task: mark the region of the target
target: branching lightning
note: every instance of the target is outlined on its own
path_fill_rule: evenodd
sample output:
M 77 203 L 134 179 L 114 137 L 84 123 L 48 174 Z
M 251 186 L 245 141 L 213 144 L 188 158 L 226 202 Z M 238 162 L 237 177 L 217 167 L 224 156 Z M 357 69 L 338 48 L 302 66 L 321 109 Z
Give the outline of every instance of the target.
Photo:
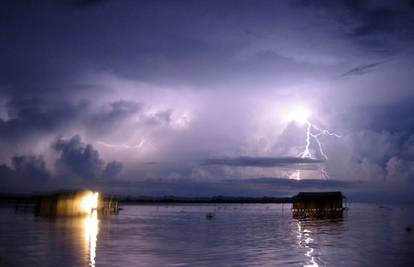
M 324 151 L 321 143 L 319 139 L 320 136 L 325 135 L 333 136 L 339 138 L 343 137 L 342 136 L 326 129 L 322 129 L 317 126 L 312 124 L 307 118 L 305 122 L 307 126 L 306 135 L 306 145 L 304 151 L 297 155 L 303 158 L 312 158 L 312 155 L 309 148 L 310 147 L 311 139 L 315 140 L 318 146 L 319 152 L 325 160 L 328 160 L 328 157 Z M 316 131 L 316 133 L 312 133 L 312 130 Z
M 305 138 L 306 144 L 304 150 L 300 153 L 299 153 L 298 157 L 305 158 L 315 158 L 313 154 L 311 153 L 310 149 L 311 141 L 314 140 L 318 146 L 319 154 L 326 160 L 328 160 L 328 157 L 324 150 L 321 142 L 319 138 L 321 136 L 332 136 L 337 138 L 341 138 L 342 136 L 336 133 L 330 131 L 326 129 L 323 129 L 311 123 L 309 119 L 310 113 L 306 109 L 300 108 L 302 109 L 297 109 L 292 112 L 288 115 L 288 120 L 306 124 L 306 140 Z M 330 178 L 324 167 L 320 168 L 322 178 Z M 299 180 L 301 179 L 300 174 L 300 170 L 297 170 L 295 174 L 295 179 Z

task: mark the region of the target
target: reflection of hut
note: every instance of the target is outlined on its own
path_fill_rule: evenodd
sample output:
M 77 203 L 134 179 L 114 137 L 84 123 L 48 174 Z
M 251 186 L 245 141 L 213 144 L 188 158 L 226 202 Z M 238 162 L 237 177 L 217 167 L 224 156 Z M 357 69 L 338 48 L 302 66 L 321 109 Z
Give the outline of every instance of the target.
M 118 212 L 118 203 L 114 200 L 106 200 L 100 196 L 98 192 L 84 191 L 69 193 L 55 193 L 57 194 L 38 196 L 36 204 L 36 214 L 43 216 L 82 216 L 90 214 L 94 211 L 101 213 L 110 214 Z
M 294 218 L 317 217 L 315 218 L 324 217 L 334 218 L 337 217 L 342 217 L 344 208 L 343 207 L 343 199 L 344 197 L 341 192 L 300 192 L 299 194 L 293 197 L 293 204 L 292 209 Z

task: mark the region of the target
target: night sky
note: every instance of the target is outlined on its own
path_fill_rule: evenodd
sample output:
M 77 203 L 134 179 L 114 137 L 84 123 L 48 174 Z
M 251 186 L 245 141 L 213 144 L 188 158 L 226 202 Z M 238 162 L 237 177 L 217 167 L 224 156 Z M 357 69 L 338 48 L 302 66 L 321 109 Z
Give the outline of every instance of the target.
M 24 193 L 88 187 L 123 195 L 236 196 L 291 196 L 299 191 L 320 190 L 341 190 L 356 200 L 413 201 L 414 194 L 414 1 L 398 1 L 152 1 L 68 0 L 64 1 L 0 1 L 0 193 Z M 310 138 L 309 157 L 300 156 L 306 146 L 306 124 L 297 117 L 305 112 L 307 122 L 338 135 L 318 135 L 322 151 L 314 137 Z

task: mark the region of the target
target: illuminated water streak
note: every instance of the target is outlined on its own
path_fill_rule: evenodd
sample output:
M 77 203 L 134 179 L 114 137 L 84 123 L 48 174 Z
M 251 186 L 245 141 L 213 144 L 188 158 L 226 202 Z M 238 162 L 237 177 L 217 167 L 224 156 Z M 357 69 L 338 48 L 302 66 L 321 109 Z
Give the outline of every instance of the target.
M 97 237 L 99 230 L 99 222 L 98 218 L 97 211 L 98 210 L 94 209 L 89 216 L 86 217 L 84 222 L 84 226 L 85 242 L 87 246 L 89 253 L 89 266 L 95 267 L 96 252 L 97 238 Z
M 303 228 L 303 229 L 300 221 L 297 222 L 298 230 L 298 236 L 297 234 L 298 242 L 298 246 L 306 250 L 305 255 L 304 253 L 305 257 L 309 260 L 302 266 L 311 267 L 316 267 L 320 265 L 316 262 L 316 260 L 314 256 L 313 257 L 314 250 L 311 246 L 311 244 L 314 240 L 311 237 L 311 231 Z

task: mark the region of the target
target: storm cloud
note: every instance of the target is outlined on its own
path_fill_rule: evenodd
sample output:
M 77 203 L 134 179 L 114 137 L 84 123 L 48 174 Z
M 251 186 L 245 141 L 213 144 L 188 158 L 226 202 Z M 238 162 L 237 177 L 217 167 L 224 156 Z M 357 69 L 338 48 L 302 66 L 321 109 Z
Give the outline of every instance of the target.
M 414 9 L 411 1 L 326 1 L 322 0 L 201 2 L 197 1 L 75 1 L 41 1 L 31 2 L 5 1 L 0 4 L 0 59 L 0 174 L 5 190 L 42 190 L 46 188 L 65 188 L 72 183 L 78 186 L 111 185 L 121 193 L 176 194 L 202 194 L 203 187 L 211 188 L 210 193 L 249 194 L 282 194 L 283 179 L 290 183 L 286 190 L 313 188 L 316 182 L 321 189 L 324 184 L 337 188 L 344 187 L 357 194 L 370 191 L 374 195 L 384 192 L 406 195 L 413 182 L 413 138 L 414 134 L 413 105 Z M 320 146 L 313 137 L 306 141 L 307 124 L 302 120 L 288 117 L 298 107 L 309 111 L 308 119 L 313 125 L 339 134 L 340 138 L 324 134 L 319 135 Z M 270 193 L 261 179 L 279 179 Z M 301 157 L 307 143 L 312 159 Z M 298 173 L 303 182 L 287 181 Z
M 54 150 L 58 152 L 59 156 L 55 163 L 57 171 L 60 175 L 64 175 L 69 177 L 74 176 L 89 179 L 94 179 L 102 177 L 113 177 L 118 175 L 122 169 L 122 164 L 114 161 L 105 165 L 103 160 L 100 158 L 99 153 L 92 145 L 83 143 L 79 135 L 76 135 L 69 139 L 58 138 L 52 146 Z
M 4 164 L 0 165 L 0 184 L 4 192 L 16 192 L 16 189 L 19 188 L 23 191 L 29 190 L 33 190 L 33 188 L 38 188 L 36 189 L 44 188 L 45 184 L 50 181 L 51 177 L 51 172 L 47 169 L 46 164 L 42 156 L 28 155 L 22 155 L 18 156 L 14 156 L 11 160 L 11 167 Z
M 320 160 L 308 158 L 294 157 L 239 157 L 235 158 L 214 158 L 208 159 L 203 163 L 206 165 L 224 165 L 228 166 L 251 167 L 278 167 L 289 166 L 293 168 L 295 164 L 296 165 L 304 165 L 319 164 L 324 162 L 324 160 Z
M 379 65 L 386 63 L 384 62 L 375 62 L 377 63 L 364 64 L 353 68 L 341 75 L 342 76 L 358 75 L 362 75 L 377 70 Z

